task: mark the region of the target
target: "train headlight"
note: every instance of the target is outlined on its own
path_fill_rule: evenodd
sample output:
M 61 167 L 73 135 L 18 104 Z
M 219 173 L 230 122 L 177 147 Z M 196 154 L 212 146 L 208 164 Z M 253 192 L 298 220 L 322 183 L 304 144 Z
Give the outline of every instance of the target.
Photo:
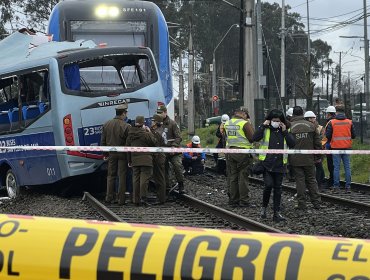
M 107 16 L 108 14 L 108 8 L 105 6 L 98 6 L 95 10 L 95 15 L 100 18 L 103 18 Z
M 119 8 L 117 7 L 109 7 L 108 12 L 109 16 L 112 17 L 117 17 L 119 14 Z

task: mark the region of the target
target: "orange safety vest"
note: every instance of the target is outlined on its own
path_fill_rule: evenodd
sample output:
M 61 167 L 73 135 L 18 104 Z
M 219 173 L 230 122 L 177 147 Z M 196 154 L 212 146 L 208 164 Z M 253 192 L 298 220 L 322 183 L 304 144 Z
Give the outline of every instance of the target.
M 192 141 L 190 144 L 189 142 L 186 146 L 189 148 L 193 148 L 192 145 Z M 192 158 L 194 153 L 193 152 L 189 152 L 189 154 Z M 201 148 L 200 144 L 198 145 L 197 146 L 196 148 Z
M 352 121 L 348 119 L 340 120 L 336 119 L 332 119 L 331 122 L 333 131 L 332 136 L 331 143 L 330 141 L 331 148 L 336 149 L 347 149 L 352 147 L 352 140 L 351 133 Z

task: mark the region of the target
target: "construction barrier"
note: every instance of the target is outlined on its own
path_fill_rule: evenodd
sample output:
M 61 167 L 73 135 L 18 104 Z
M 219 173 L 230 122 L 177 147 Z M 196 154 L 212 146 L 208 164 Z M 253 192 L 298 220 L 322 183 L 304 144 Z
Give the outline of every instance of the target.
M 276 234 L 163 226 L 49 218 L 11 215 L 0 215 L 0 279 L 97 279 L 101 280 L 120 279 L 204 279 L 281 279 L 370 280 L 370 240 Z
M 36 150 L 65 151 L 105 152 L 140 152 L 163 153 L 182 153 L 186 152 L 199 153 L 203 152 L 208 153 L 223 153 L 228 154 L 232 153 L 249 154 L 348 154 L 352 155 L 353 154 L 370 155 L 370 150 L 301 150 L 289 149 L 285 150 L 281 149 L 238 149 L 216 148 L 186 148 L 164 147 L 137 147 L 115 146 L 117 147 L 109 146 L 1 146 L 0 152 L 12 152 Z

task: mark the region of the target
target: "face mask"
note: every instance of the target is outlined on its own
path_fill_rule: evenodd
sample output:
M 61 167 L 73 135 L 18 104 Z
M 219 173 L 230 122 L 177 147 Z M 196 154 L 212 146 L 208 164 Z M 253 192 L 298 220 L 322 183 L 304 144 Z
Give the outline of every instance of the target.
M 276 122 L 272 121 L 271 124 L 272 127 L 274 128 L 278 128 L 280 124 L 280 122 Z

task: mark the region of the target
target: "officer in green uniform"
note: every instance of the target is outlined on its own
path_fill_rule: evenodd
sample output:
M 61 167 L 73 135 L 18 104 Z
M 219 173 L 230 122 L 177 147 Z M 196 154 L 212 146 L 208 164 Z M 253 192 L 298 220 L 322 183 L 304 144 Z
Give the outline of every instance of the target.
M 109 152 L 108 162 L 107 191 L 105 200 L 109 203 L 113 202 L 116 195 L 114 190 L 116 181 L 117 173 L 119 178 L 118 203 L 122 206 L 125 202 L 126 183 L 127 167 L 127 153 Z M 117 105 L 116 110 L 116 115 L 114 119 L 110 120 L 103 125 L 101 140 L 101 146 L 125 146 L 126 140 L 130 126 L 123 120 L 126 118 L 128 106 L 127 103 Z
M 157 114 L 162 115 L 163 119 L 164 142 L 166 147 L 179 147 L 182 140 L 179 128 L 175 121 L 172 120 L 167 114 L 167 109 L 163 104 L 157 108 Z M 168 191 L 170 189 L 169 172 L 169 163 L 171 163 L 174 170 L 176 179 L 178 183 L 179 192 L 182 193 L 184 192 L 184 177 L 183 173 L 184 173 L 182 162 L 182 153 L 166 153 L 166 187 Z
M 157 189 L 157 193 L 160 204 L 164 204 L 166 197 L 166 190 L 165 171 L 165 167 L 166 157 L 165 153 L 153 153 L 153 178 L 155 182 Z M 159 147 L 165 147 L 164 138 L 163 122 L 163 118 L 160 114 L 155 114 L 152 119 L 152 125 L 151 130 L 154 135 L 156 139 L 157 145 Z
M 234 207 L 239 206 L 245 207 L 249 206 L 249 167 L 252 162 L 252 156 L 249 154 L 243 154 L 231 153 L 226 156 L 227 164 L 230 187 L 229 191 L 230 195 L 229 200 L 229 204 Z M 226 148 L 235 149 L 248 149 L 252 148 L 252 142 L 254 130 L 249 118 L 248 109 L 242 107 L 235 110 L 232 118 L 225 123 L 225 128 L 227 137 L 226 144 Z

